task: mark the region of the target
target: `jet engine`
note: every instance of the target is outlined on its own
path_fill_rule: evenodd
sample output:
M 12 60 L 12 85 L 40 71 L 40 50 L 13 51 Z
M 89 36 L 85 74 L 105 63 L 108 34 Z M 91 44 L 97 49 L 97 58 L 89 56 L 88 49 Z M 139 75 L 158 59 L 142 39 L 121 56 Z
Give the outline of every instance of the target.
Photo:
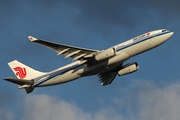
M 107 59 L 116 55 L 116 51 L 115 48 L 109 48 L 107 49 L 99 52 L 94 56 L 96 57 L 94 57 L 96 61 L 99 61 Z
M 135 72 L 139 69 L 139 67 L 137 63 L 138 62 L 133 62 L 135 63 L 130 63 L 122 66 L 122 67 L 118 72 L 119 77 L 120 76 L 128 74 Z

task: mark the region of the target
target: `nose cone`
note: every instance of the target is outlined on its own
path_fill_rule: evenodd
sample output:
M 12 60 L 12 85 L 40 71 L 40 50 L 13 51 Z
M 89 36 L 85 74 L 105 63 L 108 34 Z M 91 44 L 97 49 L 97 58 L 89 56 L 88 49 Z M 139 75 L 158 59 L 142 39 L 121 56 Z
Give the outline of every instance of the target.
M 170 38 L 174 33 L 175 32 L 170 32 Z
M 174 32 L 169 31 L 159 36 L 155 37 L 152 39 L 151 38 L 151 43 L 152 47 L 156 47 L 167 41 L 174 33 Z
M 173 37 L 171 36 L 175 33 L 174 32 L 170 32 L 166 35 L 167 39 L 167 40 L 171 37 Z

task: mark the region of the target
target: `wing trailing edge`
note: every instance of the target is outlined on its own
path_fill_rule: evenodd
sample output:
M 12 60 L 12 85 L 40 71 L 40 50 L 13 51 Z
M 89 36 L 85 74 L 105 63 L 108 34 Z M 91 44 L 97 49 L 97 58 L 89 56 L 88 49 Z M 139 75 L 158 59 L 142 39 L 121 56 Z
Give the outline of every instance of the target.
M 90 49 L 78 47 L 68 45 L 62 44 L 51 42 L 44 40 L 38 39 L 34 37 L 30 36 L 27 37 L 31 40 L 31 41 L 39 44 L 49 48 L 53 50 L 58 54 L 56 55 L 61 55 L 62 53 L 65 57 L 66 58 L 70 57 L 74 59 L 72 60 L 85 60 L 89 58 L 93 57 L 93 55 L 97 52 L 99 51 L 97 50 Z

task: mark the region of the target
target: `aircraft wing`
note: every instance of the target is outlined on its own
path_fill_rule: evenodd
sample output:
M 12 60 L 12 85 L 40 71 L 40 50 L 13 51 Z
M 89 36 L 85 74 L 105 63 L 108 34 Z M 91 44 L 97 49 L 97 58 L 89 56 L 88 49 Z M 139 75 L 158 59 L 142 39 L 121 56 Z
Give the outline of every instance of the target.
M 99 80 L 103 86 L 110 84 L 111 84 L 115 77 L 116 77 L 117 73 L 118 72 L 104 72 L 106 73 L 98 74 L 98 76 L 100 80 Z
M 89 58 L 93 57 L 93 55 L 97 52 L 99 51 L 97 50 L 95 50 L 83 48 L 72 46 L 61 44 L 56 43 L 43 40 L 35 38 L 31 36 L 28 36 L 28 37 L 31 41 L 42 45 L 54 50 L 56 53 L 57 51 L 57 55 L 61 55 L 62 54 L 66 57 L 64 58 L 72 57 L 74 61 L 75 60 L 85 60 Z

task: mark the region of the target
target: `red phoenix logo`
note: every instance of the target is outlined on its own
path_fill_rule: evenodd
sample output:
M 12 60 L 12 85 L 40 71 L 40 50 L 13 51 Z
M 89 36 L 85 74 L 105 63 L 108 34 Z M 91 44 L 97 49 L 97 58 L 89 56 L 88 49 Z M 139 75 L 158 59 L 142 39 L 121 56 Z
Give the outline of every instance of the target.
M 18 77 L 22 79 L 25 78 L 27 73 L 26 74 L 26 69 L 25 68 L 17 67 L 12 69 L 14 69 L 15 72 L 16 70 L 16 76 L 20 76 Z
M 145 35 L 149 36 L 150 34 L 150 32 L 149 32 Z

